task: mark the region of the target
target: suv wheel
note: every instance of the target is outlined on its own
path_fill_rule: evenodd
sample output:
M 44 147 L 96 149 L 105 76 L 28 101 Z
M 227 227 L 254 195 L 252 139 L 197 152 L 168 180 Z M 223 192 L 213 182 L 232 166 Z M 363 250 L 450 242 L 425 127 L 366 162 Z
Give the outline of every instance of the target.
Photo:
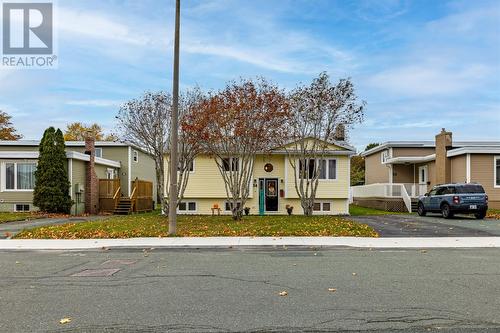
M 451 209 L 449 205 L 445 203 L 441 207 L 441 212 L 443 217 L 447 219 L 453 217 L 453 212 L 452 214 Z
M 422 202 L 420 202 L 418 203 L 417 212 L 419 216 L 424 216 L 426 215 L 426 211 Z
M 476 213 L 473 215 L 477 218 L 475 219 L 484 219 L 486 216 L 487 211 L 486 210 L 482 210 L 482 211 Z

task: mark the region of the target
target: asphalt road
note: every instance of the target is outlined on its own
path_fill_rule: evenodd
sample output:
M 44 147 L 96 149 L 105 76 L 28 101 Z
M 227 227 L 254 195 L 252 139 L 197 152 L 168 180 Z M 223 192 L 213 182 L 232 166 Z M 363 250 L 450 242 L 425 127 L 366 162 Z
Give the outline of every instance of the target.
M 494 219 L 488 219 L 478 220 L 473 217 L 465 215 L 458 215 L 451 219 L 445 219 L 436 214 L 429 214 L 425 217 L 421 217 L 415 214 L 399 214 L 395 215 L 388 215 L 356 216 L 348 217 L 358 222 L 367 224 L 372 227 L 379 233 L 380 237 L 483 237 L 500 236 L 500 220 Z
M 261 250 L 150 250 L 109 250 L 77 252 L 0 252 L 0 332 L 333 332 L 356 331 L 385 332 L 500 332 L 500 249 L 381 250 L 339 249 L 280 249 Z M 66 325 L 58 322 L 63 318 L 72 318 Z M 278 296 L 281 291 L 287 291 L 288 296 Z M 84 276 L 113 274 L 109 276 Z

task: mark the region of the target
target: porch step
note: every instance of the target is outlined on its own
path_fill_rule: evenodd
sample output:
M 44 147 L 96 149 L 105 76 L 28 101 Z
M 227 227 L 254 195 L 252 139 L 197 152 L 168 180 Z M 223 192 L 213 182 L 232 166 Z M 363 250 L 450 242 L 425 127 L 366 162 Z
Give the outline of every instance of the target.
M 113 214 L 116 215 L 128 215 L 131 213 L 132 209 L 132 203 L 130 198 L 124 197 L 122 198 L 121 198 L 114 210 Z
M 417 212 L 418 204 L 418 199 L 411 199 L 411 208 L 412 212 Z

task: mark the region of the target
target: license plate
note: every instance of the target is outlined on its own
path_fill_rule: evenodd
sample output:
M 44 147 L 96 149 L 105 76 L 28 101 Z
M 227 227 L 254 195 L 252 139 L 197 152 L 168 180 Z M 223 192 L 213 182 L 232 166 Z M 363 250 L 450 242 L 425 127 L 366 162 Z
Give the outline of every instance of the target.
M 469 209 L 473 210 L 477 209 L 477 205 L 471 205 L 470 204 Z

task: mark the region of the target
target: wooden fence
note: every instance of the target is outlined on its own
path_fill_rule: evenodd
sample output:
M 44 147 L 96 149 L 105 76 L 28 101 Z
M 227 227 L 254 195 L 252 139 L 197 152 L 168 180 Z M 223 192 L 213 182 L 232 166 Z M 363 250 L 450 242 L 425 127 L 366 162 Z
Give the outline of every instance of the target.
M 131 189 L 132 189 L 130 198 L 132 202 L 132 207 L 134 212 L 140 212 L 151 211 L 153 208 L 153 183 L 148 181 L 140 180 L 136 178 L 135 180 L 131 182 Z
M 101 211 L 108 212 L 113 212 L 119 201 L 121 197 L 121 190 L 120 179 L 99 179 L 99 206 Z

